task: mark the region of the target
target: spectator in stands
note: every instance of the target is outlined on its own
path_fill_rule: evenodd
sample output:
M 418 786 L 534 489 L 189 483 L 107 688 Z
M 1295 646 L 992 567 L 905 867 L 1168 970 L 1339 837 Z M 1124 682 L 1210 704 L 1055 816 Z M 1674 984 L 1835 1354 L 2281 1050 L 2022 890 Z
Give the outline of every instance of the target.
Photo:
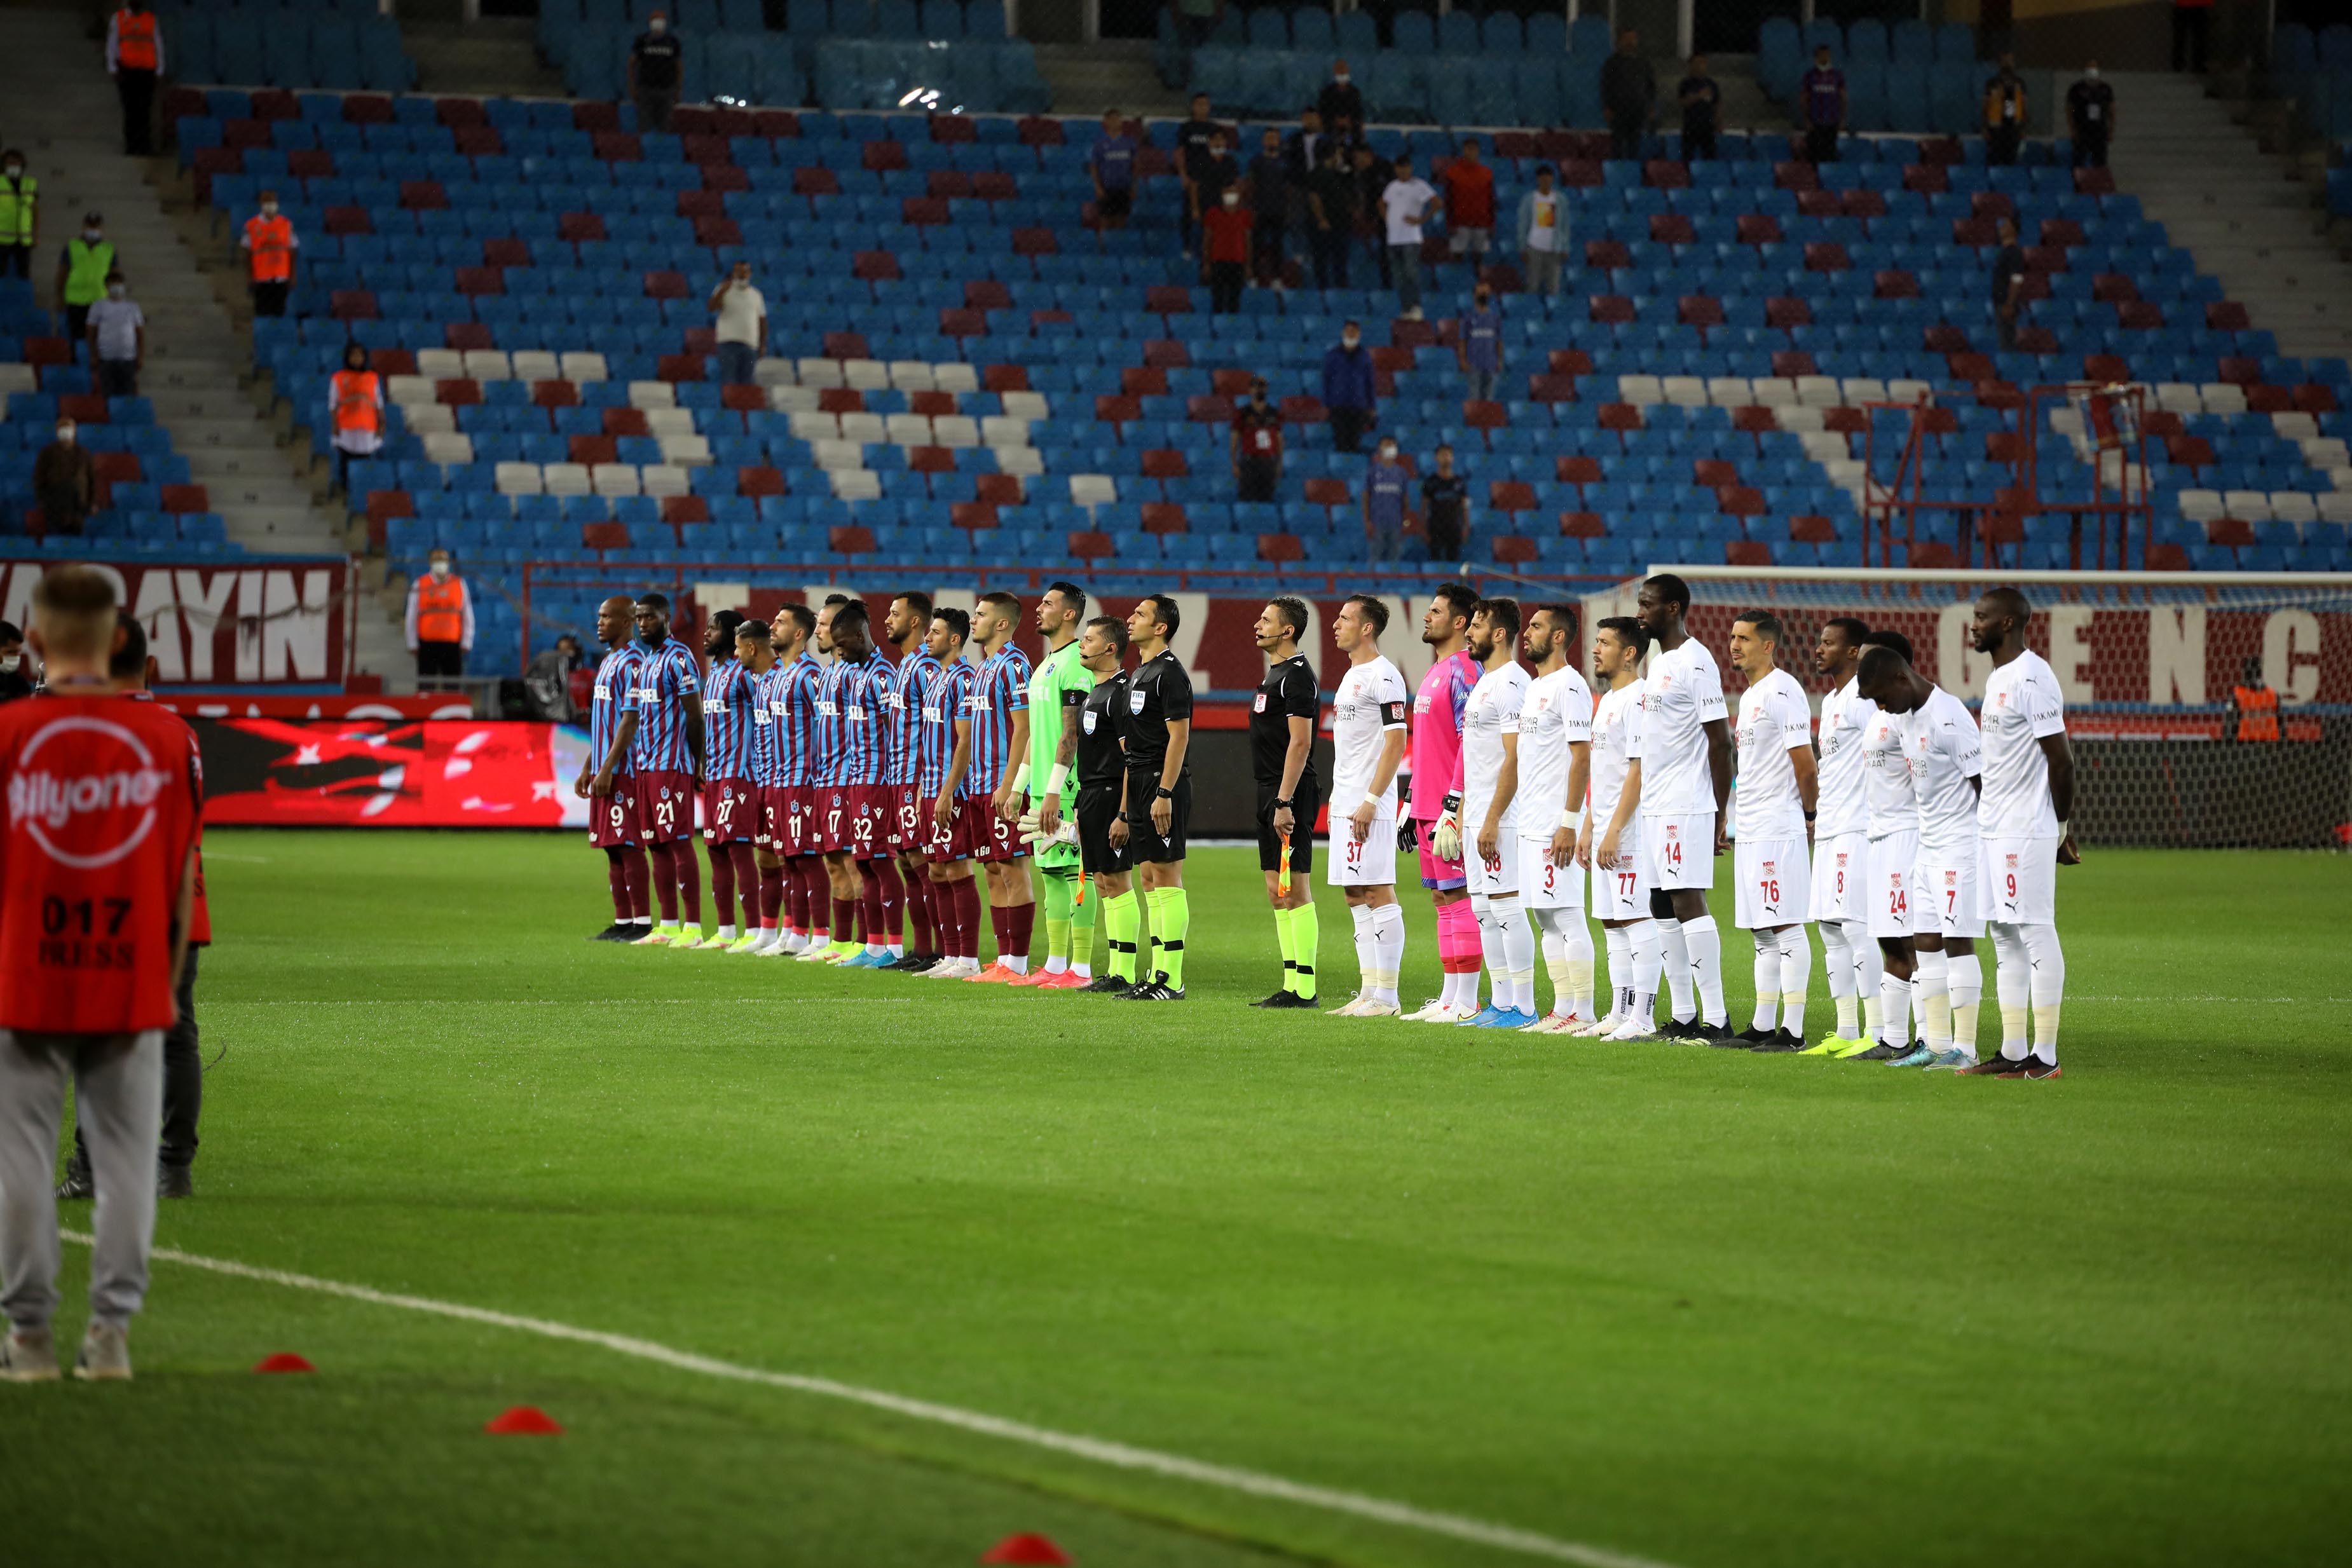
M 1254 220 L 1252 273 L 1256 286 L 1282 288 L 1286 259 L 1286 231 L 1292 198 L 1289 168 L 1278 130 L 1268 128 L 1262 132 L 1261 152 L 1249 163 L 1247 174 L 1248 204 Z
M 361 343 L 352 342 L 344 350 L 344 367 L 331 378 L 329 394 L 331 444 L 337 453 L 339 483 L 348 497 L 351 490 L 351 465 L 356 460 L 371 457 L 380 449 L 384 420 L 384 402 L 381 378 L 370 366 L 368 351 Z
M 87 318 L 88 346 L 99 392 L 109 398 L 138 396 L 138 375 L 142 369 L 147 344 L 146 324 L 142 309 L 130 298 L 126 277 L 117 268 L 106 277 L 106 297 L 90 306 Z
M 76 422 L 70 418 L 59 418 L 55 427 L 55 440 L 36 456 L 32 486 L 44 517 L 44 532 L 52 535 L 79 536 L 83 522 L 94 505 L 96 490 L 95 468 L 89 452 L 79 444 Z
M 1362 345 L 1360 323 L 1351 319 L 1344 323 L 1339 345 L 1327 352 L 1322 372 L 1322 398 L 1331 428 L 1334 450 L 1351 455 L 1360 450 L 1360 439 L 1376 413 L 1376 381 L 1371 355 Z
M 1536 169 L 1534 187 L 1520 199 L 1517 226 L 1524 284 L 1528 292 L 1543 296 L 1557 296 L 1560 288 L 1562 259 L 1570 240 L 1566 195 L 1557 188 L 1555 172 L 1549 163 Z
M 1223 13 L 1225 0 L 1172 0 L 1171 5 L 1181 41 L 1188 49 L 1199 48 L 1208 42 Z
M 1708 58 L 1703 54 L 1694 54 L 1688 63 L 1688 73 L 1678 85 L 1677 95 L 1682 112 L 1682 157 L 1685 163 L 1717 157 L 1717 138 L 1721 122 L 1721 87 L 1709 74 Z
M 647 15 L 646 30 L 635 40 L 626 67 L 627 84 L 637 110 L 640 131 L 668 131 L 671 114 L 677 103 L 683 51 L 681 41 L 669 31 L 666 14 L 657 8 Z
M 26 655 L 22 630 L 14 623 L 0 620 L 0 703 L 29 696 L 34 689 L 30 676 L 30 662 Z
M 2202 74 L 2206 69 L 2213 0 L 2173 0 L 2171 68 L 2173 71 Z
M 713 291 L 707 307 L 716 318 L 715 340 L 721 384 L 741 385 L 753 383 L 757 363 L 767 344 L 768 319 L 763 295 L 752 285 L 751 262 L 738 259 L 728 277 Z
M 1131 213 L 1139 146 L 1137 140 L 1127 132 L 1125 119 L 1116 109 L 1105 112 L 1101 134 L 1089 153 L 1089 173 L 1094 192 L 1096 218 L 1099 229 L 1118 230 L 1126 227 Z
M 148 156 L 152 154 L 152 109 L 156 84 L 163 65 L 163 44 L 157 18 L 146 0 L 127 0 L 110 18 L 105 47 L 106 68 L 115 79 L 121 110 L 125 152 L 131 156 Z
M 2086 60 L 2082 76 L 2069 89 L 2066 103 L 2073 149 L 2072 166 L 2105 168 L 2116 121 L 2116 100 L 2113 88 L 2102 79 L 2097 59 Z
M 1435 471 L 1423 479 L 1421 486 L 1423 503 L 1423 530 L 1429 561 L 1460 561 L 1468 533 L 1467 512 L 1469 480 L 1455 469 L 1455 453 L 1450 444 L 1441 444 L 1434 454 Z
M 1410 474 L 1400 459 L 1394 436 L 1383 435 L 1368 467 L 1362 503 L 1370 560 L 1393 563 L 1401 559 Z
M 1493 401 L 1497 395 L 1502 368 L 1501 323 L 1490 284 L 1482 278 L 1475 287 L 1472 306 L 1458 320 L 1455 345 L 1457 362 L 1465 377 L 1466 398 L 1471 401 Z
M 1294 191 L 1303 193 L 1306 184 L 1320 163 L 1322 150 L 1328 140 L 1319 110 L 1311 106 L 1302 110 L 1298 129 L 1293 132 L 1285 146 L 1286 166 Z M 1297 210 L 1303 215 L 1303 193 Z
M 2278 694 L 2264 683 L 2261 658 L 2250 656 L 2242 662 L 2241 680 L 2232 691 L 2223 728 L 2224 739 L 2240 742 L 2275 743 L 2281 739 Z
M 1254 220 L 1241 203 L 1242 192 L 1238 186 L 1226 186 L 1215 198 L 1216 204 L 1202 217 L 1202 277 L 1211 288 L 1211 312 L 1223 314 L 1238 310 L 1247 278 Z
M 1353 173 L 1357 181 L 1357 235 L 1377 264 L 1382 287 L 1393 287 L 1381 214 L 1382 195 L 1393 177 L 1393 165 L 1372 152 L 1364 142 L 1353 143 L 1350 154 Z
M 2000 57 L 1998 73 L 1986 82 L 1983 98 L 1983 116 L 1987 143 L 1987 162 L 1990 166 L 2012 166 L 2016 162 L 2026 122 L 2028 99 L 2025 85 L 2016 68 L 2014 55 L 2005 53 Z
M 1268 399 L 1266 382 L 1260 376 L 1252 378 L 1249 399 L 1238 409 L 1232 423 L 1229 448 L 1238 500 L 1244 502 L 1275 502 L 1281 475 L 1284 446 L 1282 413 Z
M 558 638 L 554 646 L 534 656 L 522 679 L 531 716 L 546 723 L 576 723 L 580 715 L 570 692 L 572 676 L 583 665 L 582 644 L 577 637 L 567 632 Z
M 89 308 L 104 296 L 105 278 L 115 267 L 118 253 L 112 243 L 105 238 L 102 215 L 94 210 L 86 214 L 81 233 L 68 241 L 60 254 L 56 278 L 56 295 L 64 314 L 67 338 L 78 349 L 84 340 Z
M 412 580 L 404 617 L 405 643 L 415 657 L 419 685 L 463 676 L 465 658 L 475 639 L 476 622 L 470 591 L 463 579 L 455 574 L 448 550 L 436 548 L 429 553 L 427 572 Z
M 1848 98 L 1843 74 L 1833 66 L 1830 47 L 1825 44 L 1816 48 L 1813 64 L 1801 80 L 1800 97 L 1806 133 L 1806 158 L 1816 165 L 1837 161 L 1839 137 L 1846 120 Z
M 1649 61 L 1641 55 L 1639 34 L 1629 28 L 1619 35 L 1616 50 L 1601 64 L 1600 80 L 1601 102 L 1612 134 L 1612 159 L 1639 160 L 1643 141 L 1654 111 L 1657 91 L 1654 75 Z
M 300 243 L 289 218 L 282 214 L 274 190 L 259 192 L 259 213 L 245 224 L 240 243 L 247 255 L 255 317 L 282 318 L 293 278 L 295 260 Z
M 1452 255 L 1458 259 L 1467 258 L 1475 272 L 1490 251 L 1495 214 L 1495 182 L 1493 170 L 1482 162 L 1480 140 L 1474 136 L 1464 139 L 1458 155 L 1449 162 L 1442 175 Z
M 1342 165 L 1340 143 L 1326 137 L 1318 148 L 1318 163 L 1305 184 L 1307 233 L 1317 288 L 1349 287 L 1349 263 L 1354 235 L 1360 183 L 1354 173 Z
M 1396 159 L 1393 176 L 1381 193 L 1381 205 L 1389 257 L 1389 269 L 1404 319 L 1422 320 L 1421 253 L 1423 224 L 1434 214 L 1443 211 L 1444 203 L 1431 185 L 1414 176 L 1410 154 Z
M 13 147 L 0 156 L 0 277 L 30 279 L 33 256 L 38 242 L 38 181 L 26 173 L 25 154 Z
M 1991 295 L 2000 346 L 2005 352 L 2017 350 L 2018 319 L 2022 305 L 2022 292 L 2027 275 L 2025 255 L 2018 241 L 2018 227 L 2013 216 L 2003 215 L 1998 219 L 1997 229 L 2000 246 L 1992 267 Z
M 1211 117 L 1211 100 L 1207 93 L 1195 93 L 1192 99 L 1190 118 L 1180 124 L 1177 133 L 1176 149 L 1182 192 L 1181 240 L 1183 254 L 1189 258 L 1194 254 L 1198 225 L 1204 203 L 1198 186 L 1211 161 L 1219 127 Z
M 1335 134 L 1360 132 L 1365 121 L 1365 106 L 1361 90 L 1352 83 L 1348 60 L 1340 58 L 1334 61 L 1332 78 L 1322 89 L 1318 99 L 1317 109 L 1325 125 Z

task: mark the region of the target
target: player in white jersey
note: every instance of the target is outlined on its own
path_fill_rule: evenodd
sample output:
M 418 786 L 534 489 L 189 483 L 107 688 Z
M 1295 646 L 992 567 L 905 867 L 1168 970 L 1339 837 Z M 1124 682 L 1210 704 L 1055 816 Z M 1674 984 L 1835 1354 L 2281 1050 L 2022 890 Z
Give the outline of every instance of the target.
M 1916 954 L 1914 996 L 1920 1024 L 1920 1045 L 1891 1064 L 1962 1069 L 1975 1065 L 1974 1040 L 1982 975 L 1973 943 L 1982 930 L 1976 819 L 1983 758 L 1976 721 L 1958 699 L 1922 677 L 1891 648 L 1866 648 L 1859 665 L 1860 690 L 1885 714 L 1897 717 L 1919 821 L 1919 857 L 1914 895 L 1925 912 L 1914 939 Z
M 2060 1077 L 2056 1046 L 2065 966 L 2054 923 L 2056 865 L 2080 863 L 2069 828 L 2074 793 L 2074 766 L 2063 720 L 2063 695 L 2052 666 L 2024 645 L 2032 607 L 2018 591 L 2002 587 L 1983 594 L 1973 608 L 1972 645 L 1994 660 L 1980 708 L 1985 766 L 1979 821 L 2002 1024 L 2001 1055 L 1985 1061 L 1979 1073 L 2032 1079 Z
M 1489 1005 L 1457 1021 L 1467 1027 L 1523 1029 L 1535 1024 L 1534 938 L 1521 904 L 1516 801 L 1520 789 L 1519 723 L 1529 681 L 1517 656 L 1521 616 L 1517 601 L 1503 598 L 1479 601 L 1469 622 L 1468 649 L 1482 669 L 1465 706 L 1455 790 L 1461 795 L 1461 821 L 1467 841 L 1465 860 L 1467 884 L 1491 988 Z
M 1790 1053 L 1804 1050 L 1803 1015 L 1811 967 L 1811 948 L 1805 932 L 1811 885 L 1809 839 L 1815 819 L 1816 774 L 1809 700 L 1801 685 L 1775 663 L 1785 628 L 1778 617 L 1761 610 L 1744 612 L 1735 620 L 1727 650 L 1748 684 L 1738 705 L 1735 873 L 1737 924 L 1750 931 L 1754 946 L 1755 1009 L 1751 1027 L 1717 1044 L 1738 1044 L 1761 1052 Z
M 1912 1051 L 1910 1026 L 1916 965 L 1914 931 L 1937 929 L 1916 887 L 1918 855 L 1918 815 L 1900 716 L 1879 710 L 1874 703 L 1863 727 L 1862 744 L 1866 850 L 1864 874 L 1865 915 L 1880 964 L 1879 1019 L 1873 1040 L 1859 1049 L 1849 1046 L 1833 1052 L 1838 1058 L 1885 1061 L 1901 1059 Z M 1881 629 L 1864 637 L 1864 651 L 1881 646 L 1896 653 L 1907 666 L 1913 649 L 1903 634 Z
M 1527 684 L 1517 724 L 1516 768 L 1518 825 L 1516 844 L 1507 836 L 1498 841 L 1501 854 L 1517 859 L 1522 900 L 1538 929 L 1555 995 L 1551 1011 L 1524 1028 L 1527 1032 L 1580 1033 L 1592 1027 L 1593 948 L 1584 915 L 1583 878 L 1575 853 L 1584 822 L 1591 764 L 1593 698 L 1575 663 L 1577 615 L 1567 603 L 1536 608 L 1520 640 L 1524 655 L 1536 665 L 1536 676 Z
M 1591 910 L 1604 926 L 1613 1000 L 1607 1016 L 1576 1032 L 1590 1037 L 1607 1036 L 1630 1026 L 1637 1036 L 1648 1033 L 1661 970 L 1659 930 L 1651 912 L 1651 890 L 1639 817 L 1641 733 L 1644 685 L 1639 672 L 1649 647 L 1647 635 L 1633 617 L 1612 617 L 1597 623 L 1591 665 L 1602 691 L 1592 718 L 1591 800 L 1575 846 L 1577 863 L 1591 870 Z
M 1412 695 L 1396 665 L 1379 653 L 1378 639 L 1389 621 L 1387 608 L 1378 598 L 1360 594 L 1346 601 L 1331 624 L 1335 647 L 1350 661 L 1332 702 L 1333 777 L 1330 798 L 1331 849 L 1326 866 L 1329 883 L 1341 888 L 1352 915 L 1360 975 L 1358 996 L 1328 1017 L 1396 1017 L 1399 1013 L 1397 987 L 1404 945 L 1404 922 L 1394 893 L 1398 802 L 1395 776 L 1403 755 Z
M 1647 578 L 1636 597 L 1639 620 L 1655 645 L 1645 684 L 1643 723 L 1642 831 L 1653 887 L 1653 914 L 1659 925 L 1675 1017 L 1656 1033 L 1663 1037 L 1713 1044 L 1728 1040 L 1718 931 L 1706 901 L 1715 877 L 1712 858 L 1727 847 L 1727 803 L 1731 779 L 1731 739 L 1718 668 L 1711 653 L 1685 629 L 1691 596 L 1683 580 L 1670 573 Z M 1695 1017 L 1684 1013 L 1685 984 L 1695 995 Z
M 1817 636 L 1813 663 L 1830 689 L 1819 707 L 1817 819 L 1814 828 L 1810 914 L 1822 940 L 1824 973 L 1836 1014 L 1835 1026 L 1802 1054 L 1825 1056 L 1865 1050 L 1874 1034 L 1879 1010 L 1880 963 L 1868 930 L 1867 883 L 1868 839 L 1863 747 L 1864 731 L 1877 709 L 1858 693 L 1855 674 L 1867 627 L 1857 618 L 1843 616 L 1825 621 Z

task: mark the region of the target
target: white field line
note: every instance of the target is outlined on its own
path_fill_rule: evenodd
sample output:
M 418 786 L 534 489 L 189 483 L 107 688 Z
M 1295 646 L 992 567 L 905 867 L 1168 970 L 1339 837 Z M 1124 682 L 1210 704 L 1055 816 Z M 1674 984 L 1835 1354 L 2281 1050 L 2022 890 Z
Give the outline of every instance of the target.
M 684 1372 L 830 1398 L 916 1420 L 1062 1454 L 1117 1469 L 1147 1473 L 1375 1522 L 1522 1555 L 1591 1568 L 1671 1568 L 1660 1562 L 1480 1520 L 1033 1425 L 995 1416 L 814 1376 L 775 1372 L 719 1360 L 642 1339 L 482 1308 L 158 1248 L 152 1258 L 219 1274 L 583 1344 Z M 93 1243 L 89 1234 L 67 1230 L 61 1239 L 83 1245 Z

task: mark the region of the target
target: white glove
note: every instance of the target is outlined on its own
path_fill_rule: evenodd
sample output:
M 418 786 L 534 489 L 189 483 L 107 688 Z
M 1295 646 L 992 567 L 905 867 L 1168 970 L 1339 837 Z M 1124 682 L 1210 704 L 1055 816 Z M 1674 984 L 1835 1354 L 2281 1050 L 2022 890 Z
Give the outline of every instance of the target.
M 1435 822 L 1431 838 L 1431 847 L 1438 859 L 1446 862 L 1459 862 L 1463 860 L 1464 842 L 1456 810 L 1448 810 Z
M 1034 852 L 1048 841 L 1040 830 L 1040 813 L 1038 806 L 1033 803 L 1018 821 L 1017 828 L 1021 841 Z

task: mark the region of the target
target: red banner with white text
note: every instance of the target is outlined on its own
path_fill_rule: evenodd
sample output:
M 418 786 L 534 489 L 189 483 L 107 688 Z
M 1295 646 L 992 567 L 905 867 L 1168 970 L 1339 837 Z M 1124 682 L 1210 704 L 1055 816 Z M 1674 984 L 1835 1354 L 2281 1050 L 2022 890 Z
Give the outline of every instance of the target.
M 339 685 L 343 681 L 350 625 L 350 562 L 339 558 L 257 558 L 235 561 L 0 559 L 0 618 L 22 627 L 28 623 L 34 590 L 46 571 L 65 563 L 90 567 L 114 581 L 119 600 L 145 627 L 162 685 Z

